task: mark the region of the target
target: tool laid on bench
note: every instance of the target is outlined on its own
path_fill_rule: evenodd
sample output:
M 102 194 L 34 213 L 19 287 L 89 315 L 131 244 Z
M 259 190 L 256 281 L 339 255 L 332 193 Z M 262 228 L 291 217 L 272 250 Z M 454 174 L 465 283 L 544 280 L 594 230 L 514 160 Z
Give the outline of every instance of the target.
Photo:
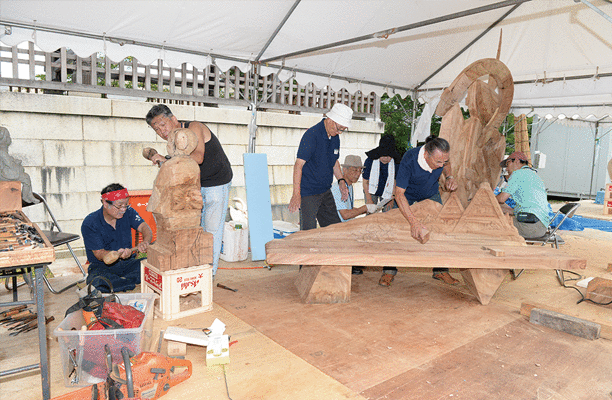
M 109 372 L 106 381 L 65 394 L 54 398 L 54 400 L 83 400 L 87 399 L 110 400 L 128 398 L 157 399 L 166 394 L 171 387 L 188 379 L 192 374 L 192 363 L 187 360 L 170 358 L 157 353 L 143 352 L 135 356 L 130 357 L 130 350 L 124 346 L 121 351 L 124 363 L 114 364 L 107 344 L 105 348 L 107 365 Z

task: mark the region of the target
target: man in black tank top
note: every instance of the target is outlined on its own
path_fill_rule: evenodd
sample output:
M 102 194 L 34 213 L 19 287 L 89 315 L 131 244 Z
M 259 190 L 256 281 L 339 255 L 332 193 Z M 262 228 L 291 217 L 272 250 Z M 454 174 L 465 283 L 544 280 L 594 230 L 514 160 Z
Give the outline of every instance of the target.
M 165 140 L 174 129 L 185 128 L 192 130 L 198 138 L 198 144 L 195 150 L 189 156 L 196 161 L 200 168 L 200 179 L 203 204 L 201 223 L 204 230 L 213 234 L 214 241 L 213 246 L 213 278 L 217 271 L 225 221 L 228 205 L 229 191 L 233 174 L 230 163 L 218 139 L 207 126 L 197 121 L 187 122 L 179 122 L 166 105 L 159 104 L 151 108 L 146 117 L 147 124 L 152 127 L 158 136 Z M 150 159 L 155 164 L 166 161 L 164 156 L 157 154 Z

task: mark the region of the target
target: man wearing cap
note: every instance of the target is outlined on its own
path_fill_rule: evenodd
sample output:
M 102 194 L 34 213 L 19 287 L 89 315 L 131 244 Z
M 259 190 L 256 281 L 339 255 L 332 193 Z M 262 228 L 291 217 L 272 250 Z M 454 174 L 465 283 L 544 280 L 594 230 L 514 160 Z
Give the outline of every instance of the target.
M 364 164 L 363 177 L 363 187 L 366 204 L 388 203 L 392 199 L 395 186 L 395 182 L 401 159 L 395 147 L 395 138 L 391 135 L 386 135 L 381 137 L 378 147 L 366 152 L 367 157 Z
M 132 229 L 142 233 L 143 241 L 138 244 L 137 250 L 145 253 L 153 237 L 152 230 L 136 211 L 129 206 L 129 193 L 121 184 L 113 183 L 101 190 L 101 199 L 102 207 L 85 218 L 82 224 L 81 231 L 85 246 L 87 258 L 89 263 L 87 281 L 102 292 L 109 293 L 110 289 L 105 281 L 101 279 L 93 279 L 100 276 L 110 280 L 114 292 L 133 290 L 140 281 L 140 261 L 132 251 Z M 111 251 L 117 251 L 120 259 L 107 266 L 103 261 L 104 257 Z
M 520 235 L 526 238 L 537 238 L 545 235 L 550 221 L 548 213 L 548 204 L 546 190 L 545 186 L 541 178 L 537 175 L 537 171 L 529 166 L 529 160 L 523 152 L 515 151 L 506 159 L 499 164 L 506 169 L 509 175 L 508 183 L 496 197 L 504 212 L 513 214 L 513 222 Z M 515 201 L 516 205 L 514 210 L 505 204 L 506 200 L 510 197 Z
M 376 212 L 377 208 L 375 204 L 366 204 L 358 208 L 354 208 L 354 197 L 353 184 L 356 183 L 361 175 L 362 167 L 361 157 L 356 155 L 346 155 L 343 165 L 341 163 L 343 178 L 332 184 L 331 191 L 333 195 L 337 211 L 341 222 L 345 222 L 362 214 L 368 214 Z M 348 198 L 343 201 L 338 184 L 343 181 L 348 185 Z M 352 267 L 352 274 L 359 275 L 363 274 L 363 270 L 358 267 Z
M 300 211 L 300 230 L 316 229 L 317 222 L 323 227 L 340 222 L 331 190 L 331 186 L 334 176 L 339 180 L 339 187 L 344 201 L 348 198 L 348 187 L 347 182 L 341 179 L 343 178 L 339 162 L 340 134 L 351 126 L 352 110 L 344 104 L 336 103 L 323 120 L 306 131 L 301 139 L 293 172 L 293 192 L 289 207 L 290 212 Z
M 336 208 L 341 222 L 354 218 L 362 214 L 367 214 L 375 212 L 377 208 L 375 204 L 367 204 L 357 208 L 354 208 L 354 199 L 353 184 L 357 182 L 361 176 L 362 166 L 361 158 L 356 155 L 348 155 L 345 158 L 342 168 L 343 177 L 336 182 L 333 183 L 331 189 L 335 202 Z M 348 187 L 348 198 L 342 201 L 339 185 L 343 180 Z

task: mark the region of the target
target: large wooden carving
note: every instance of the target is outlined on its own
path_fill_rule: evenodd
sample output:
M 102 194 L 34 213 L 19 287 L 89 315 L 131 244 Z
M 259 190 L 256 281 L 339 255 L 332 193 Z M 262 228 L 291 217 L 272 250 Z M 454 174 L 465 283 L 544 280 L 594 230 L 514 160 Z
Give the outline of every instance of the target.
M 499 133 L 499 127 L 506 117 L 512 103 L 514 87 L 511 73 L 503 63 L 496 59 L 483 59 L 473 63 L 462 71 L 449 87 L 445 89 L 436 110 L 437 115 L 443 117 L 439 136 L 449 141 L 451 147 L 450 160 L 453 169 L 452 174 L 458 184 L 457 194 L 464 208 L 474 196 L 482 182 L 488 182 L 491 187 L 495 187 L 499 179 L 501 170 L 499 164 L 503 157 L 505 146 L 505 137 Z M 470 119 L 464 120 L 459 104 L 467 92 L 466 103 L 469 109 Z M 450 192 L 442 192 L 443 202 L 450 196 Z M 488 76 L 488 84 L 480 79 Z M 445 188 L 442 177 L 441 189 Z
M 273 240 L 266 245 L 267 263 L 272 264 L 302 264 L 297 283 L 301 297 L 306 302 L 344 302 L 350 299 L 350 276 L 348 266 L 447 267 L 462 269 L 462 274 L 468 287 L 482 304 L 487 304 L 503 280 L 509 269 L 568 269 L 585 268 L 587 261 L 569 257 L 559 250 L 546 247 L 527 246 L 508 216 L 504 215 L 488 183 L 484 182 L 477 191 L 465 209 L 456 193 L 451 194 L 445 205 L 428 200 L 410 206 L 417 218 L 425 224 L 431 232 L 431 238 L 424 246 L 411 237 L 409 224 L 397 209 L 313 230 L 296 232 L 283 239 Z M 331 269 L 343 269 L 332 275 Z
M 201 211 L 203 203 L 200 188 L 200 173 L 198 164 L 189 156 L 197 144 L 197 138 L 193 132 L 187 129 L 177 129 L 169 135 L 167 147 L 168 153 L 172 158 L 161 165 L 147 208 L 154 215 L 157 228 L 157 241 L 149 247 L 147 254 L 149 263 L 162 271 L 172 270 L 212 263 L 212 234 L 204 232 L 200 225 Z

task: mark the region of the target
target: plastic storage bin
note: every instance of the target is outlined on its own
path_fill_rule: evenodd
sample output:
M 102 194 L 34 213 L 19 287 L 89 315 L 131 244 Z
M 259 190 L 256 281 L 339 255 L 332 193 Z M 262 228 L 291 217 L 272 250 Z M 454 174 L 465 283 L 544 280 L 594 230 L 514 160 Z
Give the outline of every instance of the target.
M 66 387 L 86 386 L 105 381 L 107 374 L 104 346 L 108 345 L 112 355 L 114 363 L 122 362 L 121 348 L 125 346 L 136 354 L 142 351 L 148 351 L 151 342 L 153 323 L 153 313 L 154 303 L 157 295 L 153 293 L 145 294 L 139 293 L 129 294 L 117 293 L 120 303 L 126 305 L 132 305 L 144 312 L 145 316 L 140 327 L 127 329 L 114 329 L 89 331 L 80 329 L 86 323 L 80 310 L 68 315 L 53 332 L 58 339 L 60 347 L 62 368 Z
M 289 222 L 277 220 L 273 222 L 273 229 L 274 239 L 281 239 L 287 236 L 292 233 L 299 231 L 299 226 L 295 224 Z
M 248 229 L 245 223 L 231 221 L 225 223 L 221 248 L 220 257 L 223 261 L 233 262 L 246 260 L 248 256 Z

